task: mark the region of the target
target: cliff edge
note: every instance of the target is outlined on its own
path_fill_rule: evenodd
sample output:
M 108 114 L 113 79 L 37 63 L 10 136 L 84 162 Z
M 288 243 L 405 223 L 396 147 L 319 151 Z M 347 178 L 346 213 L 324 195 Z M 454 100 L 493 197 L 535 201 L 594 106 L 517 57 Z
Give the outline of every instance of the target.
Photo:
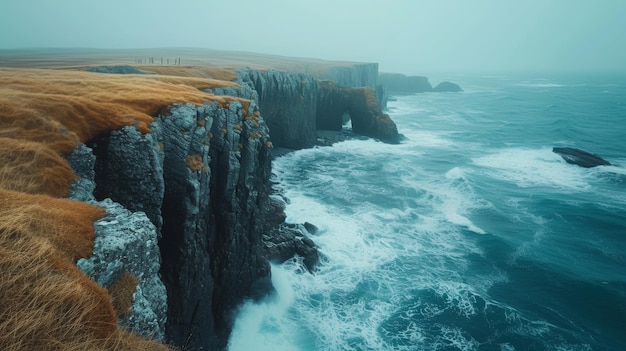
M 0 69 L 0 209 L 0 248 L 10 260 L 0 262 L 0 267 L 10 283 L 0 295 L 0 304 L 12 319 L 0 321 L 0 346 L 7 350 L 35 349 L 53 341 L 61 351 L 72 347 L 100 350 L 149 350 L 170 349 L 163 342 L 190 349 L 224 349 L 233 323 L 233 310 L 245 300 L 261 298 L 272 292 L 269 260 L 280 262 L 297 254 L 305 257 L 306 268 L 313 272 L 319 258 L 315 244 L 306 237 L 307 226 L 284 224 L 283 204 L 270 187 L 271 155 L 274 145 L 300 149 L 316 145 L 318 127 L 327 122 L 339 128 L 346 112 L 353 118 L 353 131 L 389 142 L 397 142 L 397 128 L 387 115 L 383 115 L 373 87 L 346 87 L 324 83 L 307 73 L 272 70 L 184 68 L 180 70 L 165 68 L 180 75 L 123 75 L 47 69 Z M 192 72 L 234 77 L 235 82 L 184 76 Z M 364 67 L 363 75 L 350 76 L 344 84 L 360 85 L 373 75 Z M 49 286 L 51 290 L 27 288 L 31 286 Z M 26 321 L 16 330 L 17 319 Z

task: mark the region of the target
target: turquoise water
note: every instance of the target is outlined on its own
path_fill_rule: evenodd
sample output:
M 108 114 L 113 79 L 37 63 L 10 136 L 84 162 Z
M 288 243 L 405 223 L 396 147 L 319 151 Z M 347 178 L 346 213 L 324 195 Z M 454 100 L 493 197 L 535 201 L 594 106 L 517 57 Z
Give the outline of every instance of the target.
M 293 152 L 274 161 L 275 178 L 291 202 L 287 208 L 288 221 L 315 223 L 321 231 L 313 238 L 327 258 L 315 275 L 303 274 L 299 259 L 271 268 L 278 296 L 262 304 L 247 304 L 240 310 L 229 350 L 626 350 L 626 102 L 626 77 L 571 76 L 553 77 L 454 77 L 466 91 L 458 94 L 422 94 L 400 97 L 390 104 L 388 112 L 406 138 L 400 145 L 389 145 L 370 140 L 352 140 L 325 147 Z M 553 146 L 577 147 L 600 155 L 615 165 L 587 169 L 569 164 L 551 151 Z

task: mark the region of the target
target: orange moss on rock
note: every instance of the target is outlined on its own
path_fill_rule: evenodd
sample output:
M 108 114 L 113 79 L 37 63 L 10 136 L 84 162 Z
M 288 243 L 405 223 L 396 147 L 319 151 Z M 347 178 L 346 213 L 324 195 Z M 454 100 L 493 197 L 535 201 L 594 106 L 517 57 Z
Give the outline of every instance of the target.
M 186 164 L 188 168 L 195 172 L 196 171 L 201 171 L 206 172 L 207 170 L 205 166 L 204 165 L 202 155 L 198 154 L 192 154 L 187 156 L 186 160 Z
M 133 295 L 138 283 L 137 279 L 133 274 L 128 271 L 124 271 L 107 289 L 107 290 L 112 298 L 113 306 L 118 318 L 121 318 L 127 316 L 131 310 Z

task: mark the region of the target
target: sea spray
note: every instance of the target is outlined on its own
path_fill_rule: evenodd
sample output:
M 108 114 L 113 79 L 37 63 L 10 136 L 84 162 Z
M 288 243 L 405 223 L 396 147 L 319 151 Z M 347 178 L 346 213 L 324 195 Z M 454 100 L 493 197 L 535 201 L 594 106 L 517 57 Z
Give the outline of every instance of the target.
M 247 351 L 251 350 L 266 351 L 296 351 L 300 350 L 290 340 L 288 331 L 282 330 L 281 325 L 285 324 L 285 319 L 288 318 L 287 312 L 293 303 L 295 295 L 289 280 L 289 273 L 284 268 L 272 264 L 272 283 L 276 292 L 264 301 L 259 303 L 246 302 L 237 312 L 239 316 L 235 323 L 228 347 L 232 351 Z

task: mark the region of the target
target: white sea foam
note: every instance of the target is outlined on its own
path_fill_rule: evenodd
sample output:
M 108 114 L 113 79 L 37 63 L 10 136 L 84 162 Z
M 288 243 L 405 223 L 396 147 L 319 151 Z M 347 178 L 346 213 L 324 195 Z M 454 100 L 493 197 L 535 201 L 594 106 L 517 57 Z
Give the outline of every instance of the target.
M 480 234 L 485 234 L 485 231 L 477 226 L 467 217 L 470 211 L 485 206 L 468 186 L 464 179 L 465 175 L 463 169 L 459 167 L 454 167 L 445 174 L 446 179 L 451 181 L 450 185 L 455 185 L 449 188 L 446 183 L 442 188 L 443 192 L 438 195 L 441 197 L 440 210 L 444 215 L 445 219 L 449 222 L 459 226 L 464 227 L 473 232 Z
M 327 148 L 316 148 L 288 154 L 274 163 L 275 178 L 281 185 L 290 201 L 286 210 L 288 222 L 312 222 L 321 230 L 313 238 L 327 259 L 314 275 L 304 274 L 297 260 L 272 268 L 279 298 L 259 305 L 251 304 L 242 307 L 230 345 L 231 350 L 255 349 L 260 350 L 375 350 L 390 349 L 389 342 L 402 337 L 400 344 L 424 342 L 425 332 L 419 322 L 413 322 L 393 337 L 381 333 L 380 326 L 395 313 L 415 288 L 432 289 L 449 297 L 449 302 L 465 313 L 472 313 L 471 294 L 467 293 L 467 285 L 457 283 L 463 280 L 461 273 L 467 266 L 465 255 L 472 251 L 479 252 L 473 245 L 466 243 L 462 229 L 485 233 L 468 219 L 472 210 L 483 205 L 466 182 L 464 169 L 454 168 L 438 177 L 425 174 L 420 165 L 400 161 L 417 155 L 414 142 L 391 146 L 368 140 L 353 140 Z M 397 186 L 407 190 L 407 197 L 401 199 L 400 193 L 393 195 L 408 205 L 396 208 L 381 208 L 377 203 L 348 201 L 361 189 L 367 189 L 364 180 L 381 176 L 389 173 L 387 187 Z M 384 172 L 360 160 L 390 159 L 394 161 L 386 163 Z M 325 194 L 346 202 L 347 206 L 335 206 L 325 198 Z M 411 346 L 393 346 L 394 350 L 410 350 L 415 344 Z
M 520 187 L 527 187 L 544 186 L 569 190 L 585 191 L 590 188 L 588 181 L 589 173 L 583 168 L 566 163 L 559 155 L 546 148 L 540 149 L 508 148 L 497 150 L 491 154 L 471 159 L 474 164 L 483 168 L 484 175 L 498 179 L 513 182 Z
M 554 88 L 565 87 L 566 85 L 556 83 L 546 82 L 538 82 L 532 83 L 534 82 L 531 82 L 527 83 L 520 83 L 515 85 L 520 86 L 526 87 L 547 88 Z
M 261 303 L 247 303 L 242 306 L 239 311 L 240 318 L 236 320 L 228 347 L 229 351 L 246 351 L 250 350 L 267 351 L 300 351 L 299 347 L 295 344 L 289 329 L 283 328 L 288 318 L 287 312 L 294 302 L 295 294 L 289 280 L 288 272 L 278 266 L 272 266 L 272 282 L 276 290 L 276 295 Z
M 415 129 L 404 133 L 405 137 L 409 140 L 411 144 L 419 150 L 422 148 L 435 148 L 439 149 L 444 148 L 450 148 L 456 145 L 459 142 L 454 141 L 451 133 L 440 133 Z

